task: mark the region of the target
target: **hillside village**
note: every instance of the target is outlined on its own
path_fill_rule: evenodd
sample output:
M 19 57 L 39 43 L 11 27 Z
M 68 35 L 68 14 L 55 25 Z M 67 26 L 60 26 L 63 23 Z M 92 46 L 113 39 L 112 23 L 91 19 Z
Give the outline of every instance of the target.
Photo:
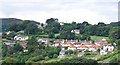
M 82 23 L 78 23 L 74 22 L 70 23 L 62 23 L 64 22 L 59 23 L 58 20 L 58 19 L 51 18 L 46 20 L 46 24 L 40 24 L 32 23 L 35 21 L 31 21 L 27 20 L 21 22 L 23 23 L 16 24 L 16 23 L 11 25 L 7 28 L 5 29 L 4 27 L 4 31 L 0 34 L 2 34 L 2 41 L 1 46 L 2 44 L 2 50 L 3 54 L 2 55 L 3 57 L 1 61 L 6 63 L 13 62 L 13 61 L 17 63 L 19 62 L 22 63 L 32 63 L 36 62 L 40 63 L 45 62 L 52 60 L 54 60 L 54 62 L 57 62 L 53 59 L 58 59 L 60 62 L 60 59 L 64 60 L 66 58 L 73 57 L 72 59 L 77 58 L 75 59 L 85 58 L 86 60 L 85 62 L 89 61 L 89 59 L 93 59 L 91 61 L 100 62 L 104 62 L 105 59 L 113 56 L 111 55 L 113 55 L 115 59 L 110 60 L 110 62 L 116 59 L 119 52 L 117 49 L 118 49 L 119 45 L 119 40 L 118 42 L 119 37 L 117 32 L 112 32 L 115 31 L 113 30 L 118 31 L 116 25 L 108 24 L 101 23 L 101 22 L 96 25 L 92 25 L 85 21 Z M 7 61 L 7 60 L 11 60 L 12 61 Z M 77 59 L 76 63 L 78 61 Z
M 67 47 L 66 51 L 67 50 L 72 50 L 73 51 L 78 50 L 80 52 L 90 51 L 91 52 L 97 52 L 95 51 L 99 52 L 100 55 L 104 55 L 109 53 L 113 53 L 114 52 L 115 44 L 114 45 L 109 42 L 110 41 L 105 39 L 97 40 L 93 43 L 92 41 L 83 40 L 79 40 L 78 39 L 76 40 L 59 39 L 55 39 L 53 42 L 55 43 L 51 43 L 49 38 L 36 38 L 38 43 L 40 43 L 37 45 L 41 44 L 54 47 L 61 47 L 61 49 L 60 54 L 62 50 L 63 51 L 65 51 L 65 47 Z M 19 41 L 19 43 L 24 49 L 23 51 L 26 52 L 29 50 L 25 49 L 26 48 L 27 46 L 27 42 L 24 42 L 30 38 L 29 36 L 22 35 L 18 35 L 14 37 L 14 41 L 3 42 L 3 44 L 7 45 L 8 46 L 13 46 L 18 43 L 15 42 Z M 5 33 L 11 33 L 9 32 L 11 31 L 7 32 Z M 77 31 L 76 33 L 78 33 Z

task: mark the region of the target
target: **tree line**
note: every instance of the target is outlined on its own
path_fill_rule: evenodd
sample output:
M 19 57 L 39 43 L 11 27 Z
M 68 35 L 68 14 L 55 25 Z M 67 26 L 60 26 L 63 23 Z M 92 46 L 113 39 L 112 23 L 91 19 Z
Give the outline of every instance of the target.
M 114 23 L 112 22 L 109 24 L 105 24 L 104 22 L 100 22 L 97 24 L 91 25 L 93 24 L 91 24 L 86 21 L 81 22 L 83 23 L 77 23 L 73 21 L 72 23 L 64 23 L 64 25 L 60 25 L 59 20 L 56 18 L 51 18 L 46 20 L 46 24 L 41 24 L 41 27 L 43 28 L 38 28 L 38 24 L 37 26 L 35 23 L 28 21 L 30 20 L 24 21 L 20 24 L 12 24 L 9 26 L 9 30 L 12 31 L 18 32 L 19 31 L 24 30 L 27 35 L 32 34 L 44 34 L 42 35 L 47 34 L 48 36 L 48 38 L 52 38 L 63 39 L 81 39 L 85 40 L 86 39 L 90 40 L 90 36 L 92 35 L 93 36 L 104 36 L 114 39 L 120 39 L 120 35 L 117 33 L 119 33 L 120 25 L 119 26 L 120 21 L 115 23 L 114 21 Z M 80 34 L 82 34 L 82 36 L 80 37 L 75 35 L 75 33 L 73 33 L 70 31 L 75 29 L 80 30 Z M 57 36 L 55 36 L 55 34 L 60 34 Z

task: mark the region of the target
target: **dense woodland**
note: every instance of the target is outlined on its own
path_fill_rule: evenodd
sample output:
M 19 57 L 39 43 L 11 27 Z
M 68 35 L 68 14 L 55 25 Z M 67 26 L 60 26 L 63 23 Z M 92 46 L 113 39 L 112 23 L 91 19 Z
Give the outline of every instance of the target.
M 47 38 L 54 39 L 67 39 L 69 40 L 74 39 L 87 40 L 91 40 L 90 36 L 102 36 L 109 37 L 111 43 L 113 42 L 117 43 L 118 48 L 120 44 L 120 33 L 119 35 L 120 29 L 120 22 L 113 22 L 109 24 L 105 24 L 104 22 L 100 22 L 97 24 L 93 25 L 86 21 L 84 21 L 81 23 L 77 23 L 73 21 L 72 23 L 64 23 L 64 25 L 60 25 L 59 20 L 56 18 L 51 18 L 46 20 L 46 24 L 41 23 L 39 24 L 34 23 L 34 21 L 26 20 L 19 20 L 21 21 L 20 23 L 16 23 L 8 24 L 8 28 L 4 29 L 7 31 L 12 31 L 14 32 L 8 35 L 7 34 L 3 32 L 2 38 L 5 39 L 9 40 L 13 40 L 13 38 L 16 34 L 17 36 L 16 32 L 23 31 L 25 31 L 26 32 L 22 34 L 25 35 L 31 36 L 31 37 L 28 41 L 28 45 L 27 49 L 30 50 L 26 53 L 24 53 L 22 52 L 23 48 L 18 44 L 17 44 L 13 47 L 9 47 L 9 48 L 5 45 L 3 45 L 3 51 L 2 49 L 3 55 L 3 62 L 6 63 L 11 63 L 9 62 L 14 61 L 14 63 L 30 63 L 39 61 L 52 59 L 57 57 L 58 56 L 61 49 L 62 48 L 56 47 L 58 48 L 51 47 L 47 47 L 43 45 L 38 45 L 36 38 L 36 36 L 43 35 L 48 35 Z M 71 32 L 71 30 L 73 30 L 76 29 L 80 30 L 80 32 L 81 36 L 76 36 L 76 34 Z M 74 59 L 73 58 L 74 62 L 78 62 L 78 61 L 83 63 L 89 61 L 86 59 L 77 59 L 79 60 Z M 94 60 L 90 60 L 89 62 L 98 63 Z M 65 61 L 61 60 L 61 62 L 70 62 L 68 58 L 68 61 Z M 39 29 L 38 25 L 42 26 Z M 55 34 L 60 34 L 57 36 L 55 36 Z

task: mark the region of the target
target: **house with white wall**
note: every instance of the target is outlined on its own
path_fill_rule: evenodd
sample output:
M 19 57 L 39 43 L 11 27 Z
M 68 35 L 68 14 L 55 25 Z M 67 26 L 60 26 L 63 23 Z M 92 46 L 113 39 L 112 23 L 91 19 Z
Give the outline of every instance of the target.
M 78 50 L 86 50 L 84 51 L 88 50 L 88 47 L 86 45 L 83 44 L 77 47 Z
M 68 41 L 66 41 L 60 45 L 63 47 L 67 47 L 71 45 L 71 42 L 67 40 Z
M 27 36 L 22 35 L 18 35 L 14 37 L 14 40 L 24 41 L 29 39 L 29 37 Z
M 48 44 L 49 43 L 49 39 L 47 38 L 40 38 L 36 41 L 42 44 Z
M 17 43 L 13 42 L 4 42 L 2 43 L 8 46 L 13 46 Z
M 80 34 L 80 30 L 76 29 L 75 30 L 71 30 L 72 33 Z
M 89 47 L 88 51 L 96 51 L 101 48 L 100 47 L 100 46 L 93 44 L 90 46 Z
M 72 45 L 68 47 L 68 50 L 74 50 L 78 49 L 74 46 Z

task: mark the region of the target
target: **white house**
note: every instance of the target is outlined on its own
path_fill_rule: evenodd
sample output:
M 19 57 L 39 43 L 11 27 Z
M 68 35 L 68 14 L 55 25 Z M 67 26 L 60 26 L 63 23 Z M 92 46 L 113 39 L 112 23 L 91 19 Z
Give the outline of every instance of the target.
M 79 50 L 88 50 L 88 47 L 85 45 L 81 45 L 76 48 Z
M 17 43 L 11 42 L 6 42 L 2 43 L 8 46 L 13 46 Z
M 51 45 L 54 47 L 57 47 L 61 45 L 58 43 L 56 43 Z
M 100 55 L 104 55 L 108 53 L 104 50 L 100 49 Z
M 28 52 L 28 50 L 24 49 L 23 52 Z
M 71 45 L 71 42 L 70 41 L 66 41 L 60 45 L 63 47 L 67 47 Z
M 103 48 L 103 50 L 107 51 L 108 49 L 108 45 L 104 45 Z
M 114 50 L 114 46 L 110 45 L 108 47 L 108 52 L 112 52 Z
M 49 40 L 48 38 L 40 38 L 36 41 L 44 44 L 48 44 Z
M 76 47 L 72 45 L 68 47 L 68 50 L 76 50 Z
M 59 53 L 58 59 L 59 58 L 64 58 L 66 56 L 65 51 L 63 48 Z
M 80 30 L 75 29 L 75 30 L 70 31 L 73 33 L 80 34 Z
M 108 53 L 109 52 L 113 52 L 114 48 L 114 45 L 113 47 L 110 43 L 110 45 L 106 45 L 101 48 L 103 49 L 100 49 L 100 55 L 103 55 Z
M 14 37 L 14 41 L 15 40 L 23 41 L 28 40 L 29 37 L 27 36 L 22 35 L 18 35 Z
M 88 51 L 96 51 L 101 48 L 100 47 L 100 46 L 93 44 L 90 46 L 89 47 Z
M 76 47 L 80 46 L 82 44 L 78 43 L 74 43 L 73 45 Z
M 108 44 L 108 41 L 105 39 L 103 39 L 95 43 L 96 44 L 100 46 L 103 46 Z
M 64 22 L 60 22 L 60 25 L 64 25 Z

